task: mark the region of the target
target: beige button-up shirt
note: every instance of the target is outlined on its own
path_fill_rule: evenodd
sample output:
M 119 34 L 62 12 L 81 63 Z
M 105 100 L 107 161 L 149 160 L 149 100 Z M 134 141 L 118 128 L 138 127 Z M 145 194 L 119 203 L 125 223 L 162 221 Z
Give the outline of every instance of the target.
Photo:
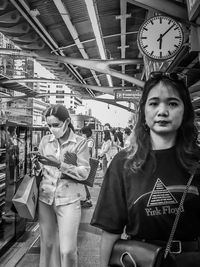
M 39 195 L 39 200 L 47 204 L 52 205 L 53 201 L 56 205 L 62 205 L 75 202 L 80 199 L 85 199 L 85 189 L 83 185 L 79 183 L 74 180 L 66 179 L 60 179 L 62 173 L 66 174 L 71 177 L 77 180 L 83 180 L 87 179 L 90 170 L 89 159 L 89 150 L 87 144 L 86 139 L 81 136 L 77 135 L 70 129 L 70 134 L 68 140 L 64 142 L 61 146 L 56 138 L 52 134 L 44 136 L 41 141 L 39 147 L 39 151 L 42 155 L 46 156 L 50 156 L 61 162 L 61 166 L 60 169 L 50 166 L 42 165 L 43 176 L 44 176 L 40 184 Z M 66 152 L 71 153 L 75 153 L 77 157 L 76 165 L 64 162 L 65 154 Z

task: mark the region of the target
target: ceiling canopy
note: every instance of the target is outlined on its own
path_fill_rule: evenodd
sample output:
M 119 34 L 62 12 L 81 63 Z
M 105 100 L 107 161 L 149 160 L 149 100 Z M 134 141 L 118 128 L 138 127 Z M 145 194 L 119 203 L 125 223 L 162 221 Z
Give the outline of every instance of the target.
M 108 93 L 114 95 L 114 90 L 119 89 L 142 89 L 146 76 L 150 70 L 157 70 L 179 72 L 187 75 L 188 86 L 194 86 L 200 79 L 200 70 L 198 53 L 195 49 L 191 49 L 190 36 L 191 29 L 195 28 L 196 24 L 188 20 L 188 15 L 186 1 L 162 0 L 88 0 L 0 0 L 0 31 L 10 39 L 26 53 L 30 53 L 40 63 L 54 74 L 57 80 L 67 83 L 72 90 L 80 95 L 93 98 Z M 164 62 L 154 62 L 142 55 L 138 47 L 137 38 L 138 31 L 144 21 L 150 17 L 159 14 L 163 14 L 172 17 L 182 24 L 184 35 L 184 44 L 178 55 L 171 59 Z M 1 54 L 7 52 L 0 50 Z

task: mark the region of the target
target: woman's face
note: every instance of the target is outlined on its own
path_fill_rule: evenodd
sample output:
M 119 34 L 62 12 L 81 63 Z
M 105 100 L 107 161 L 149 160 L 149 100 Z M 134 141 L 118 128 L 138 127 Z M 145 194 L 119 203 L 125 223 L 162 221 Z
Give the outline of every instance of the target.
M 67 119 L 65 122 L 61 121 L 56 117 L 53 115 L 46 117 L 47 124 L 51 132 L 53 133 L 56 138 L 60 138 L 64 135 L 68 128 Z
M 49 116 L 46 118 L 47 123 L 50 128 L 53 127 L 57 127 L 55 128 L 59 127 L 62 127 L 63 123 L 63 121 L 61 121 L 53 115 Z
M 177 130 L 181 125 L 183 119 L 184 109 L 184 105 L 177 91 L 171 87 L 165 85 L 161 82 L 154 87 L 149 92 L 145 106 L 145 117 L 147 126 L 150 128 L 150 134 L 155 133 L 161 135 L 172 134 L 176 135 Z

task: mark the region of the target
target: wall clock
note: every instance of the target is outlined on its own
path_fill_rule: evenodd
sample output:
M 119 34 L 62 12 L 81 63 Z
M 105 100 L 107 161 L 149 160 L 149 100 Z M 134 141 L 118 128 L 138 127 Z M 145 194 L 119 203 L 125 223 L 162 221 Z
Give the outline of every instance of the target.
M 155 16 L 150 18 L 143 23 L 140 28 L 137 36 L 137 40 L 139 48 L 142 53 L 148 57 L 153 60 L 166 60 L 171 58 L 175 56 L 179 52 L 182 47 L 184 39 L 183 31 L 181 25 L 173 19 L 166 16 L 161 15 Z

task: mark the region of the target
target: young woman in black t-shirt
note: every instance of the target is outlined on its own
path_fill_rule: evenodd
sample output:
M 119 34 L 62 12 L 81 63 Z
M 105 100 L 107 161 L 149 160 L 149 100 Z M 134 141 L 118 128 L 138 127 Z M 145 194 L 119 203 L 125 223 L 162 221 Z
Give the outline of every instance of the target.
M 164 244 L 167 242 L 181 198 L 191 172 L 195 169 L 200 158 L 200 151 L 197 141 L 197 131 L 194 121 L 194 113 L 188 89 L 186 87 L 182 78 L 174 73 L 169 74 L 158 72 L 150 73 L 150 79 L 146 82 L 140 102 L 137 122 L 132 137 L 130 146 L 118 153 L 112 161 L 106 173 L 91 224 L 102 229 L 101 249 L 100 258 L 100 267 L 107 267 L 114 242 L 119 239 L 124 231 L 131 238 L 135 238 L 152 242 L 159 240 Z M 177 267 L 183 267 L 200 266 L 200 253 L 194 253 L 194 251 L 200 251 L 197 240 L 200 235 L 200 172 L 198 168 L 184 203 L 184 209 L 181 214 L 179 223 L 174 238 L 182 248 L 181 253 L 176 255 Z

